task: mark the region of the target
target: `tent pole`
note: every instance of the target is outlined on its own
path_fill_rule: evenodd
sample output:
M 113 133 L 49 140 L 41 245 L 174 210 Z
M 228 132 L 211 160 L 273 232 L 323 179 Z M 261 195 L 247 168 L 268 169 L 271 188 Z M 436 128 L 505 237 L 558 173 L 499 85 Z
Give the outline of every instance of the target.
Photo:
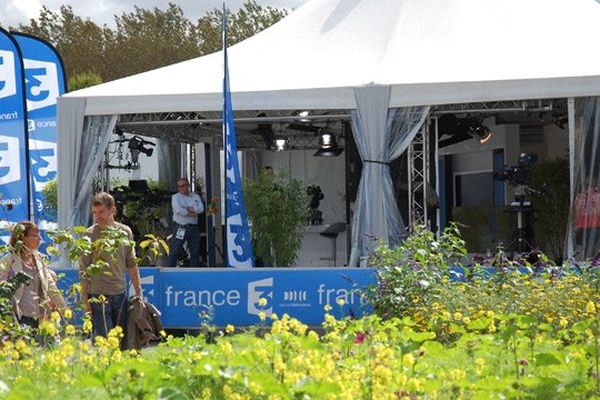
M 575 121 L 575 99 L 571 97 L 572 98 L 568 98 L 568 122 L 569 144 L 569 168 L 570 190 L 570 204 L 572 205 L 575 198 Z M 567 231 L 567 259 L 572 258 L 574 253 L 573 244 L 573 230 L 570 224 Z

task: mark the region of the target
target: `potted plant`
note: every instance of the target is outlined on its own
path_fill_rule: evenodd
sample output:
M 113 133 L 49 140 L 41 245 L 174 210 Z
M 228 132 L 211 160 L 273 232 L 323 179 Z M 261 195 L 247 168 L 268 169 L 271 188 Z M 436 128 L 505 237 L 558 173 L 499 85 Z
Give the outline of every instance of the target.
M 245 184 L 244 193 L 248 216 L 252 231 L 252 236 L 255 256 L 261 259 L 265 266 L 292 266 L 297 258 L 297 253 L 300 248 L 302 236 L 307 223 L 309 204 L 309 198 L 305 184 L 298 180 L 288 177 L 283 173 L 276 176 L 267 171 L 263 171 L 256 180 L 247 180 Z

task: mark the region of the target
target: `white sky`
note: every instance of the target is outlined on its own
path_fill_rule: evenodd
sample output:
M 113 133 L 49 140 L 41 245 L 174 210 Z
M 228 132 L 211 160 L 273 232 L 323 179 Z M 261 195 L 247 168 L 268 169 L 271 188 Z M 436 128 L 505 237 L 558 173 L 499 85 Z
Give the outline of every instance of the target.
M 62 0 L 0 0 L 0 24 L 5 28 L 11 26 L 15 27 L 20 23 L 27 23 L 32 18 L 37 18 L 43 4 L 53 11 L 58 11 L 63 4 L 70 4 L 73 8 L 75 14 L 84 18 L 90 18 L 99 25 L 106 24 L 114 27 L 114 14 L 119 15 L 123 12 L 129 12 L 133 11 L 134 4 L 145 9 L 157 7 L 165 10 L 170 0 L 139 0 L 134 1 L 120 0 L 73 0 L 69 3 Z M 194 22 L 208 11 L 217 8 L 222 8 L 223 0 L 171 0 L 182 8 L 184 14 L 190 21 Z M 269 6 L 279 8 L 293 9 L 298 7 L 308 0 L 256 0 L 257 4 L 265 7 Z M 226 5 L 231 10 L 236 10 L 246 1 L 242 0 L 227 0 Z

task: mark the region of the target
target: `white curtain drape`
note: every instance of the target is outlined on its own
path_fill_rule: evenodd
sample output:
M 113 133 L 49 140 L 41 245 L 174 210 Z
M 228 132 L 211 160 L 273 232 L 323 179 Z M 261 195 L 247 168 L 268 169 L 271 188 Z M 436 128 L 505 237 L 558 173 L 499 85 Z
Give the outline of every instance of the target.
M 600 97 L 592 97 L 583 100 L 579 112 L 581 119 L 581 133 L 576 154 L 573 198 L 571 198 L 571 209 L 569 217 L 569 222 L 567 239 L 570 235 L 573 239 L 574 249 L 573 257 L 579 260 L 593 260 L 600 252 L 600 125 Z
M 352 115 L 352 125 L 354 138 L 363 164 L 363 168 L 355 205 L 352 229 L 352 248 L 349 266 L 364 266 L 368 256 L 376 239 L 386 240 L 391 246 L 397 245 L 400 241 L 404 225 L 395 201 L 389 163 L 402 154 L 407 148 L 425 121 L 430 109 L 428 106 L 412 107 L 388 110 L 391 86 L 369 86 L 354 89 L 357 108 Z
M 108 145 L 109 140 L 117 120 L 117 116 L 90 116 L 84 118 L 85 100 L 76 98 L 62 98 L 59 102 L 58 111 L 60 124 L 59 128 L 58 151 L 59 168 L 58 175 L 59 217 L 59 226 L 62 228 L 88 224 L 90 212 L 89 207 L 89 200 L 92 194 L 92 183 Z

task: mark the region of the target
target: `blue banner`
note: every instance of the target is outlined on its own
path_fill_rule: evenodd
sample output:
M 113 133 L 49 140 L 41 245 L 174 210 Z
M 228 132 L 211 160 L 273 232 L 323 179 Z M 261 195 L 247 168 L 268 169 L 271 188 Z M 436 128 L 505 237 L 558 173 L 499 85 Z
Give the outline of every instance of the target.
M 29 219 L 29 195 L 28 174 L 26 158 L 27 152 L 27 132 L 25 123 L 27 116 L 25 105 L 23 71 L 21 55 L 17 44 L 9 33 L 0 28 L 0 206 L 0 220 L 4 229 L 7 222 L 18 222 Z M 8 233 L 4 231 L 0 234 L 2 241 L 7 241 Z
M 285 313 L 309 325 L 320 325 L 324 320 L 326 304 L 332 307 L 330 313 L 338 318 L 349 316 L 358 317 L 371 312 L 360 292 L 375 282 L 375 269 L 339 268 L 289 268 L 231 269 L 159 268 L 145 267 L 140 269 L 143 296 L 160 310 L 162 322 L 166 328 L 197 328 L 203 323 L 219 326 L 230 324 L 237 326 L 247 326 L 271 322 L 271 315 L 276 314 L 280 317 Z M 57 270 L 64 275 L 58 285 L 64 290 L 79 280 L 77 270 Z M 129 295 L 134 294 L 130 287 Z M 344 301 L 342 306 L 337 301 Z
M 56 210 L 46 207 L 47 203 L 42 191 L 47 184 L 56 179 L 57 171 L 57 98 L 66 92 L 66 84 L 63 65 L 59 55 L 53 47 L 41 39 L 24 34 L 12 32 L 13 36 L 20 48 L 23 59 L 28 118 L 27 122 L 29 142 L 29 164 L 31 179 L 34 220 L 40 228 L 45 244 L 50 242 L 46 232 L 56 228 L 57 215 Z M 41 251 L 46 247 L 43 243 Z
M 254 260 L 246 210 L 242 188 L 242 184 L 237 152 L 237 143 L 233 117 L 233 110 L 229 82 L 227 50 L 226 17 L 226 10 L 223 6 L 223 43 L 224 65 L 223 94 L 223 118 L 225 166 L 226 172 L 225 191 L 226 195 L 225 204 L 226 214 L 226 242 L 227 255 L 226 265 L 232 267 L 254 267 Z

